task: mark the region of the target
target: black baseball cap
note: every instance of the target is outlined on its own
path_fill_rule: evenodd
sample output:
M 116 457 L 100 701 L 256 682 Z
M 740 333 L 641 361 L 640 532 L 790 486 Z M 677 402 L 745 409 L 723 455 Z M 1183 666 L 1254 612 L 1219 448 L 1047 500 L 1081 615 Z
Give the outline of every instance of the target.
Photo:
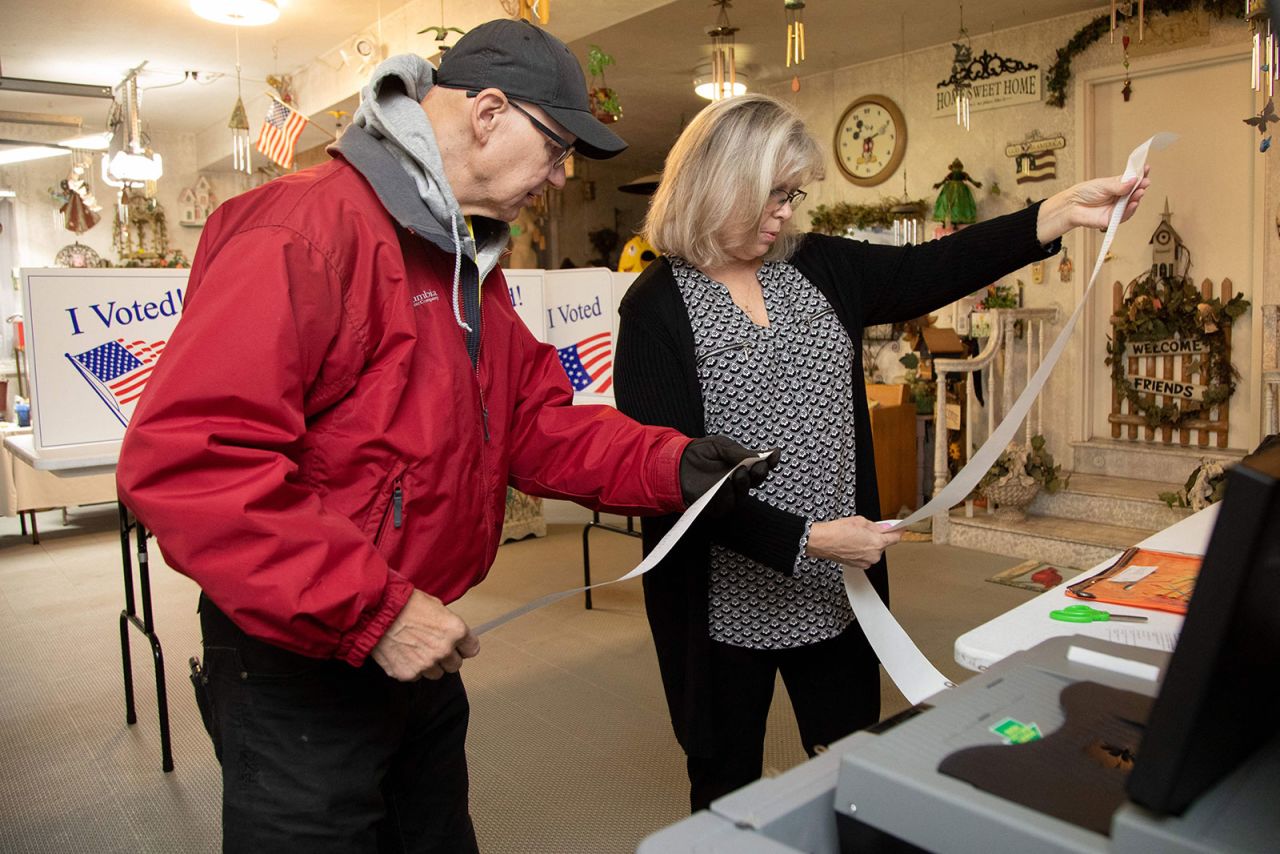
M 566 45 L 554 36 L 523 20 L 500 19 L 487 22 L 470 30 L 441 58 L 435 81 L 437 85 L 466 90 L 500 89 L 511 99 L 537 105 L 577 138 L 574 150 L 592 159 L 607 159 L 625 151 L 627 144 L 592 115 L 582 69 Z

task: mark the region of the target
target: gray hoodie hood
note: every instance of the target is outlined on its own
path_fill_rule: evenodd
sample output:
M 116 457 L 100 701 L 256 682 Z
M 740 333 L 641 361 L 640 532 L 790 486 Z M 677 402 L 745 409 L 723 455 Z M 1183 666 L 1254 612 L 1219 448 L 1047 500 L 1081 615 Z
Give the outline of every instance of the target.
M 481 217 L 472 217 L 476 238 L 470 236 L 461 210 L 446 177 L 436 138 L 421 103 L 434 81 L 435 69 L 419 56 L 408 54 L 391 57 L 379 65 L 361 93 L 361 102 L 351 125 L 335 148 L 366 177 L 390 214 L 402 225 L 456 256 L 453 295 L 454 314 L 460 326 L 469 329 L 459 309 L 459 274 L 463 256 L 476 264 L 481 282 L 493 270 L 509 240 L 509 226 Z M 404 181 L 406 173 L 412 180 L 415 194 Z

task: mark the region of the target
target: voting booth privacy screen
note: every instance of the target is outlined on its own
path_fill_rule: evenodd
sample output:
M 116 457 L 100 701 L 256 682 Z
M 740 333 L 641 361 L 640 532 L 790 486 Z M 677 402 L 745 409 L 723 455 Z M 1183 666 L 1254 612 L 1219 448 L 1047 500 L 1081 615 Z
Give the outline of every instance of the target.
M 119 444 L 149 378 L 181 315 L 189 270 L 176 269 L 58 269 L 22 269 L 21 274 L 30 376 L 35 452 L 44 455 L 72 455 Z M 637 275 L 594 268 L 555 271 L 505 270 L 511 303 L 537 339 L 553 345 L 580 401 L 612 404 L 612 364 L 618 324 L 617 304 Z
M 1280 444 L 1247 459 L 1228 473 L 1227 487 L 1178 642 L 1147 725 L 1127 787 L 1130 799 L 1159 813 L 1179 813 L 1274 736 L 1275 721 L 1280 720 L 1280 700 L 1273 684 L 1280 658 Z
M 509 296 L 517 313 L 536 338 L 555 347 L 578 402 L 613 404 L 613 357 L 618 329 L 618 303 L 638 274 L 613 272 L 603 268 L 578 268 L 563 270 L 505 270 Z
M 28 359 L 32 394 L 32 420 L 35 450 L 41 455 L 72 454 L 119 443 L 152 371 L 181 315 L 188 271 L 177 269 L 25 269 L 21 272 Z

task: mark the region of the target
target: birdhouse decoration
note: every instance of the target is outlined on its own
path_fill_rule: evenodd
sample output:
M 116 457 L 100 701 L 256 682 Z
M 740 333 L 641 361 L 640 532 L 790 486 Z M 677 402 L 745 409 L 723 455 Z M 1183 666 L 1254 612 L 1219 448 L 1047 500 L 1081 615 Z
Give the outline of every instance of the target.
M 178 197 L 178 202 L 180 209 L 180 224 L 184 226 L 196 227 L 203 226 L 218 203 L 214 195 L 209 181 L 206 176 L 200 175 L 195 184 L 182 190 Z
M 1151 276 L 1157 280 L 1184 276 L 1189 269 L 1190 263 L 1189 252 L 1170 222 L 1172 215 L 1166 198 L 1164 210 L 1161 216 L 1161 221 L 1151 236 L 1149 243 L 1152 247 L 1152 257 Z

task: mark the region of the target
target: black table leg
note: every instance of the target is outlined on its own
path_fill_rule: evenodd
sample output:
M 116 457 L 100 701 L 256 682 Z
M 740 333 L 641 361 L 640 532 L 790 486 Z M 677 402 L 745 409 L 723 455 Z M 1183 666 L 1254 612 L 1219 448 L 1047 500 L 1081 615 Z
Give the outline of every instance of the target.
M 163 771 L 170 772 L 174 767 L 172 755 L 163 654 L 159 639 L 155 633 L 150 592 L 148 552 L 146 543 L 147 531 L 139 520 L 130 523 L 128 509 L 120 502 L 121 539 L 125 586 L 125 607 L 120 616 L 120 625 L 126 708 L 126 722 L 131 725 L 137 722 L 133 693 L 131 661 L 127 628 L 131 624 L 147 638 L 152 648 L 159 722 Z M 135 532 L 142 608 L 141 619 L 137 613 L 134 594 L 132 564 L 130 552 L 130 528 Z
M 642 534 L 634 528 L 634 518 L 630 516 L 626 517 L 626 529 L 600 522 L 600 513 L 593 511 L 593 521 L 584 526 L 583 539 L 584 586 L 590 587 L 591 583 L 589 543 L 589 535 L 592 529 L 596 528 L 638 538 Z M 588 588 L 584 593 L 584 609 L 592 609 L 592 591 Z

